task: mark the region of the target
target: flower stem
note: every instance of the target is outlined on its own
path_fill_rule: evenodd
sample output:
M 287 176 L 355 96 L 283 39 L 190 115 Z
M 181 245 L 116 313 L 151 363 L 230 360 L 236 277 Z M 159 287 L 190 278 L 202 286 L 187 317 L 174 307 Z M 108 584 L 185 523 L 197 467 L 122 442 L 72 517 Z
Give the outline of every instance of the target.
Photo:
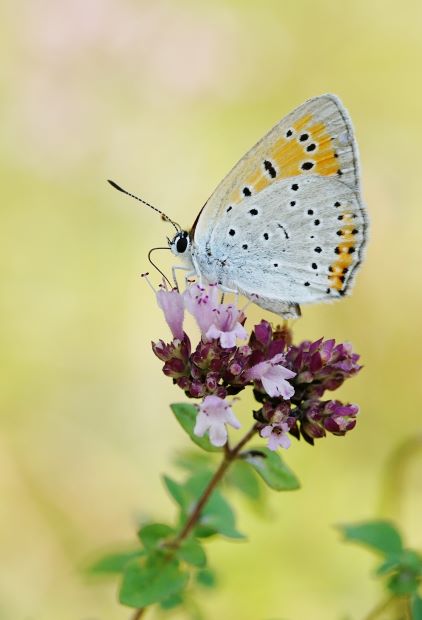
M 255 423 L 240 441 L 232 448 L 226 448 L 223 459 L 215 473 L 200 497 L 193 511 L 186 522 L 184 526 L 175 539 L 169 545 L 174 551 L 179 547 L 181 542 L 188 536 L 198 521 L 205 505 L 216 487 L 233 461 L 237 458 L 240 452 L 245 445 L 255 434 L 259 423 Z M 139 620 L 145 611 L 146 607 L 135 610 L 131 620 Z
M 220 465 L 204 491 L 189 518 L 173 543 L 178 546 L 182 540 L 186 538 L 197 522 L 206 503 L 215 488 L 224 475 L 229 466 L 237 457 L 240 451 L 246 443 L 250 440 L 257 430 L 257 424 L 255 424 L 242 439 L 242 440 L 231 449 L 227 450 L 223 459 Z

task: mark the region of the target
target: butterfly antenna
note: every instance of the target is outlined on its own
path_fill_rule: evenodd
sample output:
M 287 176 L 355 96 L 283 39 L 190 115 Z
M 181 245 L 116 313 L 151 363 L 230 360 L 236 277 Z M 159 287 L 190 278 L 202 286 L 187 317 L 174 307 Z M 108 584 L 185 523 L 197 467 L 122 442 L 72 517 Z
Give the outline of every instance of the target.
M 108 179 L 108 183 L 114 188 L 119 191 L 139 201 L 152 209 L 157 212 L 161 215 L 163 220 L 168 222 L 173 225 L 177 232 L 181 231 L 181 226 L 172 220 L 165 214 L 163 212 L 146 201 L 124 189 L 112 180 Z
M 148 260 L 152 266 L 154 268 L 162 275 L 165 281 L 169 284 L 171 290 L 174 286 L 169 280 L 160 268 L 152 261 L 151 256 L 152 252 L 156 251 L 157 250 L 170 250 L 170 248 L 166 246 L 164 247 L 156 247 L 151 249 L 148 253 Z

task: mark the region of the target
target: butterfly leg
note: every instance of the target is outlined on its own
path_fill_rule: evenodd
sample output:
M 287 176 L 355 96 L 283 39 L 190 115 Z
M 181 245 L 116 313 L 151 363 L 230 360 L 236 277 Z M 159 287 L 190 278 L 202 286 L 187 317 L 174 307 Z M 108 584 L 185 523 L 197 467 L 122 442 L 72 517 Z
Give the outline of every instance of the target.
M 235 289 L 231 289 L 222 285 L 218 284 L 218 288 L 224 293 L 232 293 L 238 295 L 239 295 L 239 291 Z
M 179 290 L 179 287 L 176 275 L 176 270 L 188 272 L 185 275 L 185 284 L 187 283 L 188 279 L 189 278 L 197 274 L 196 273 L 191 267 L 191 266 L 180 265 L 176 265 L 172 267 L 172 278 L 176 289 Z

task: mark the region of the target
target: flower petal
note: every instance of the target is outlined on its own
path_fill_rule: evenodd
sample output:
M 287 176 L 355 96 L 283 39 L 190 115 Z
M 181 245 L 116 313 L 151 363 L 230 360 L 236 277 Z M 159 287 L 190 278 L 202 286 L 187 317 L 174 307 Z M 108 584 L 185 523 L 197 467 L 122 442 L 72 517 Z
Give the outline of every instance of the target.
M 196 422 L 194 429 L 194 434 L 200 437 L 204 436 L 204 435 L 210 427 L 210 422 L 208 416 L 204 413 L 200 411 L 197 415 Z
M 209 437 L 211 442 L 215 447 L 220 447 L 226 444 L 227 438 L 227 431 L 224 423 L 214 423 L 210 429 Z
M 230 406 L 226 411 L 226 423 L 230 424 L 233 428 L 238 429 L 242 426 L 241 425 L 232 410 Z
M 174 290 L 168 291 L 161 287 L 156 293 L 157 302 L 164 314 L 166 321 L 170 328 L 174 338 L 182 340 L 184 335 L 183 329 L 184 311 L 184 303 L 182 295 L 180 295 L 178 291 Z

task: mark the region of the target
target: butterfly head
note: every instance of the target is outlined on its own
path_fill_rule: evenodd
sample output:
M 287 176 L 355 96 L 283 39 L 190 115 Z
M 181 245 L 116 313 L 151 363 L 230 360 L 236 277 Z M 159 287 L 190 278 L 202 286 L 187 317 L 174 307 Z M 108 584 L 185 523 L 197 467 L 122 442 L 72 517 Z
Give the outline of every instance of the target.
M 169 241 L 169 246 L 172 252 L 176 256 L 181 256 L 186 257 L 190 255 L 190 247 L 191 245 L 188 231 L 181 231 L 177 232 L 175 236 Z

